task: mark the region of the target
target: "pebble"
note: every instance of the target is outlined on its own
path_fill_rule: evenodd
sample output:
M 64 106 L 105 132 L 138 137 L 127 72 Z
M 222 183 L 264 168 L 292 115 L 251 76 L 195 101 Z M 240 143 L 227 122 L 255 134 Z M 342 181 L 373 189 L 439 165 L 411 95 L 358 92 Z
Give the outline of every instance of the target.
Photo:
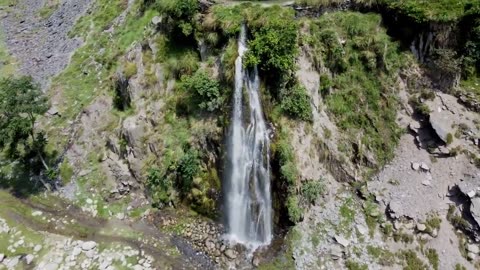
M 92 241 L 87 241 L 89 242 L 84 242 L 81 247 L 82 249 L 82 250 L 86 251 L 94 249 L 96 247 L 97 243 Z
M 423 232 L 426 230 L 426 225 L 421 223 L 418 223 L 416 227 L 418 231 Z
M 34 258 L 35 257 L 31 254 L 28 254 L 25 258 L 26 264 L 29 265 L 30 265 Z

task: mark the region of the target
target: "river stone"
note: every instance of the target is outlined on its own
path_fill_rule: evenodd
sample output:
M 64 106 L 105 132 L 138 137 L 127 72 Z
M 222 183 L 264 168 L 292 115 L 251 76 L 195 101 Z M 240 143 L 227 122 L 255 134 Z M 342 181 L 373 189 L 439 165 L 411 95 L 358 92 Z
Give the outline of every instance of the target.
M 93 241 L 87 241 L 89 242 L 84 242 L 81 247 L 83 249 L 81 250 L 88 251 L 94 249 L 96 247 L 97 243 Z
M 228 250 L 225 250 L 224 254 L 230 259 L 234 259 L 238 256 L 235 253 L 235 251 L 231 249 L 226 249 Z

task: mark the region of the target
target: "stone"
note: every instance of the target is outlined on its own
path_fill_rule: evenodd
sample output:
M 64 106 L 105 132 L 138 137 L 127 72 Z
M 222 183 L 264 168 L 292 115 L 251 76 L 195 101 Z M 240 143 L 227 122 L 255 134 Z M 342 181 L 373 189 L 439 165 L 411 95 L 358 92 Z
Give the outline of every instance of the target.
M 413 162 L 411 163 L 411 167 L 414 171 L 418 171 L 420 167 L 420 164 L 415 162 Z
M 96 254 L 95 250 L 92 249 L 85 252 L 86 257 L 90 258 L 94 258 Z
M 346 239 L 342 236 L 340 235 L 338 235 L 334 237 L 336 242 L 343 246 L 343 247 L 347 247 L 350 243 L 350 241 Z
M 477 254 L 480 252 L 480 249 L 478 245 L 474 244 L 468 244 L 467 246 L 467 250 L 472 253 Z
M 226 249 L 224 253 L 226 257 L 228 257 L 230 259 L 234 259 L 238 256 L 235 253 L 235 251 L 231 249 Z
M 368 229 L 364 226 L 359 224 L 360 225 L 356 225 L 356 228 L 361 235 L 366 235 L 368 233 Z
M 433 229 L 430 235 L 435 238 L 438 236 L 438 230 L 437 229 Z
M 472 253 L 473 252 L 468 252 L 467 257 L 469 260 L 475 260 L 476 258 L 476 254 Z
M 107 260 L 105 261 L 104 262 L 100 264 L 100 270 L 106 270 L 111 264 L 111 262 Z
M 255 267 L 258 267 L 260 263 L 260 259 L 256 256 L 255 256 L 252 261 L 252 265 Z
M 409 129 L 414 132 L 417 133 L 418 133 L 418 132 L 421 127 L 420 123 L 416 122 L 410 122 L 409 125 Z
M 2 263 L 5 258 L 5 255 L 4 254 L 0 254 L 0 263 Z
M 32 262 L 34 258 L 35 257 L 31 254 L 29 254 L 25 256 L 25 261 L 27 265 L 30 265 Z
M 430 171 L 430 169 L 428 165 L 426 163 L 422 162 L 420 166 L 420 168 L 424 171 Z
M 471 198 L 471 204 L 470 211 L 474 219 L 479 226 L 480 224 L 480 197 L 473 197 L 475 198 Z
M 125 214 L 123 213 L 119 213 L 116 215 L 117 219 L 121 220 L 125 219 Z
M 43 214 L 42 211 L 35 211 L 31 213 L 33 214 L 32 215 L 33 217 L 40 216 Z
M 423 180 L 422 183 L 422 185 L 427 186 L 431 186 L 431 181 L 429 180 Z
M 343 256 L 343 252 L 341 248 L 338 246 L 334 245 L 330 251 L 330 256 L 331 254 L 332 259 L 337 260 Z
M 430 115 L 429 121 L 430 121 L 432 127 L 440 139 L 445 143 L 447 143 L 447 140 L 448 134 L 454 134 L 455 132 L 452 128 L 452 120 L 449 114 L 448 114 L 441 112 L 433 111 Z
M 87 205 L 88 204 L 93 204 L 93 200 L 89 198 L 86 200 Z
M 143 270 L 143 267 L 142 266 L 137 264 L 138 265 L 133 266 L 133 270 Z
M 151 21 L 154 26 L 158 26 L 162 23 L 163 19 L 161 16 L 157 16 L 153 17 Z
M 79 256 L 77 255 L 81 254 L 82 250 L 80 247 L 74 247 L 72 253 L 73 256 Z
M 477 191 L 473 190 L 467 193 L 467 194 L 469 198 L 472 198 L 476 196 L 476 192 Z
M 416 227 L 418 231 L 423 232 L 426 230 L 426 225 L 421 223 L 418 223 Z
M 20 258 L 21 257 L 18 256 L 11 258 L 7 261 L 8 260 L 4 260 L 7 262 L 4 262 L 4 263 L 8 270 L 9 269 L 15 269 L 19 262 Z
M 54 262 L 52 262 L 48 263 L 48 264 L 44 266 L 43 270 L 57 270 L 58 268 L 58 264 Z
M 88 242 L 84 242 L 81 247 L 83 249 L 81 250 L 88 251 L 94 249 L 97 245 L 97 243 L 93 241 L 86 241 Z

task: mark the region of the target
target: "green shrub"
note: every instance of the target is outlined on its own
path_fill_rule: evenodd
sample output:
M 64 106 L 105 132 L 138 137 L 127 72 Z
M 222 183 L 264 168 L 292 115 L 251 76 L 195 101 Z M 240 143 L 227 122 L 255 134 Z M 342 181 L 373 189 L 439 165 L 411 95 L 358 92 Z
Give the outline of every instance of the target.
M 306 91 L 305 87 L 298 85 L 290 89 L 285 91 L 281 96 L 281 101 L 280 105 L 283 111 L 290 116 L 305 121 L 312 121 L 312 112 L 310 102 L 310 98 Z
M 301 190 L 303 197 L 308 203 L 313 204 L 325 191 L 325 186 L 322 179 L 316 181 L 314 180 L 305 181 L 302 186 Z
M 59 171 L 60 178 L 63 185 L 67 184 L 70 182 L 73 175 L 74 174 L 73 169 L 70 165 L 68 161 L 69 160 L 64 160 L 60 166 Z
M 147 186 L 149 190 L 150 195 L 152 198 L 153 206 L 162 208 L 161 207 L 167 204 L 174 200 L 173 193 L 173 184 L 170 178 L 162 173 L 159 168 L 149 168 L 147 175 Z
M 438 270 L 439 268 L 439 257 L 437 251 L 434 249 L 431 248 L 426 251 L 426 254 L 425 254 L 430 264 L 434 270 Z
M 194 19 L 195 14 L 199 11 L 199 2 L 196 0 L 157 0 L 154 5 L 154 6 L 162 15 L 166 17 L 166 25 L 168 25 L 170 29 L 169 28 L 170 35 L 176 36 L 180 33 L 187 37 L 193 34 L 195 20 Z
M 199 156 L 196 150 L 189 148 L 185 153 L 185 154 L 180 160 L 177 169 L 179 182 L 177 184 L 181 192 L 185 195 L 191 191 L 192 185 L 194 177 L 200 172 L 200 165 Z
M 253 37 L 249 42 L 249 49 L 245 56 L 245 66 L 250 67 L 257 65 L 273 86 L 278 86 L 288 80 L 295 69 L 295 59 L 298 52 L 297 38 L 298 34 L 298 27 L 293 10 L 282 8 L 276 5 L 275 7 L 265 8 L 254 7 L 249 9 L 246 14 L 248 27 L 251 32 Z M 274 96 L 278 97 L 278 93 L 273 92 Z M 271 88 L 276 90 L 278 88 Z
M 411 250 L 404 250 L 406 251 L 401 251 L 399 257 L 404 260 L 404 270 L 411 270 L 428 269 L 428 268 L 421 259 L 419 259 L 415 251 Z
M 222 105 L 224 100 L 220 92 L 220 86 L 218 81 L 211 79 L 211 76 L 206 72 L 202 70 L 198 70 L 194 75 L 190 76 L 183 76 L 181 82 L 181 86 L 191 97 L 191 102 L 197 106 L 198 108 L 212 112 L 219 109 Z
M 349 270 L 368 270 L 368 266 L 365 264 L 361 264 L 352 260 L 347 260 L 345 264 L 346 268 Z
M 303 210 L 300 205 L 300 203 L 296 195 L 289 195 L 287 199 L 287 204 L 286 204 L 290 221 L 294 223 L 298 223 L 303 217 Z
M 449 145 L 453 142 L 453 135 L 450 133 L 448 133 L 446 139 L 446 144 Z
M 136 63 L 132 62 L 127 62 L 124 67 L 124 74 L 127 79 L 132 77 L 133 76 L 137 74 L 137 68 Z

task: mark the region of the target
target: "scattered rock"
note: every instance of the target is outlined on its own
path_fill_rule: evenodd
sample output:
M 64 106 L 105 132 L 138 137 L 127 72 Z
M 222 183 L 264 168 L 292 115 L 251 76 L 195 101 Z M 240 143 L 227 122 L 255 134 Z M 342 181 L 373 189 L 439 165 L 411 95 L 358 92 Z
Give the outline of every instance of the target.
M 332 259 L 337 260 L 343 256 L 343 251 L 339 246 L 335 245 L 331 247 L 330 254 L 332 258 Z
M 235 251 L 231 249 L 226 249 L 224 253 L 226 257 L 227 256 L 230 259 L 234 259 L 238 256 L 235 253 Z
M 88 251 L 94 249 L 97 245 L 97 243 L 93 241 L 87 241 L 89 242 L 84 242 L 81 247 L 83 249 L 81 250 Z
M 480 249 L 478 245 L 474 244 L 468 244 L 467 247 L 468 252 L 475 253 L 473 254 L 478 254 L 480 251 Z
M 16 269 L 14 268 L 18 265 L 20 258 L 21 257 L 18 256 L 11 258 L 7 261 L 6 261 L 5 265 L 7 268 L 8 269 Z
M 416 227 L 418 231 L 423 232 L 425 232 L 426 228 L 426 225 L 421 223 L 418 223 Z
M 35 245 L 34 249 L 33 247 L 34 252 L 39 252 L 42 248 L 42 246 L 40 245 Z
M 420 164 L 415 162 L 413 162 L 412 161 L 411 166 L 414 171 L 418 171 L 420 167 Z
M 467 255 L 468 259 L 471 260 L 475 260 L 476 256 L 476 254 L 469 252 Z
M 31 254 L 29 254 L 25 256 L 25 261 L 27 265 L 30 265 L 34 258 L 35 257 Z
M 356 228 L 361 235 L 366 235 L 368 233 L 368 229 L 362 225 L 358 224 L 357 226 L 356 224 Z
M 473 190 L 467 193 L 467 194 L 469 198 L 472 198 L 476 196 L 476 192 L 477 191 Z
M 255 267 L 258 267 L 260 263 L 260 259 L 256 256 L 255 256 L 252 261 L 252 265 Z
M 424 171 L 428 171 L 426 172 L 430 171 L 430 170 L 429 166 L 425 163 L 422 162 L 420 168 Z
M 31 213 L 33 214 L 32 215 L 33 217 L 40 216 L 43 214 L 42 211 L 35 211 Z
M 73 256 L 78 256 L 82 251 L 83 250 L 79 247 L 74 247 L 72 253 Z
M 45 266 L 43 269 L 44 270 L 57 270 L 58 268 L 58 264 L 54 262 L 51 262 L 46 265 Z
M 335 235 L 335 241 L 344 247 L 347 247 L 350 243 L 350 241 L 346 239 L 342 236 L 341 235 L 337 235 L 336 237 Z
M 414 132 L 417 133 L 418 133 L 419 129 L 421 128 L 420 123 L 419 123 L 415 121 L 414 122 L 410 122 L 409 125 L 409 129 Z

